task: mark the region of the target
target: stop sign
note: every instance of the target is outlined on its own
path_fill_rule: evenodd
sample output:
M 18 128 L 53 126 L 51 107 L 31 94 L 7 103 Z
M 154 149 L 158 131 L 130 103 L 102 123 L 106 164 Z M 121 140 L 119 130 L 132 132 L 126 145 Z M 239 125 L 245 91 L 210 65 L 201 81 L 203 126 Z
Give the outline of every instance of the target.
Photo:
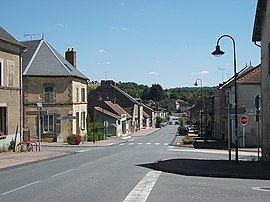
M 248 123 L 248 119 L 247 116 L 243 115 L 240 119 L 240 121 L 242 125 L 246 125 Z

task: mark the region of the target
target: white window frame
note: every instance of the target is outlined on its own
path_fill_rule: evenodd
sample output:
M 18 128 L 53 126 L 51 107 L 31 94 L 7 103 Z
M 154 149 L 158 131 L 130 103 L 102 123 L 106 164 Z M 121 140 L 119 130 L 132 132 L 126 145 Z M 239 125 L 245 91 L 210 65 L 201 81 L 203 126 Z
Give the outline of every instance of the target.
M 81 130 L 85 130 L 86 126 L 86 112 L 82 111 L 84 112 L 81 112 Z
M 0 81 L 0 86 L 4 86 L 4 62 L 1 58 L 0 61 L 0 65 L 1 63 L 0 68 L 0 78 L 1 76 Z
M 55 132 L 55 116 L 53 114 L 49 114 L 47 115 L 43 115 L 42 118 L 42 132 L 45 133 L 50 133 Z M 47 130 L 45 130 L 45 116 L 49 118 L 47 118 L 47 124 L 46 122 L 47 128 Z M 52 131 L 50 128 L 50 121 L 52 118 L 52 124 L 53 122 L 52 127 Z

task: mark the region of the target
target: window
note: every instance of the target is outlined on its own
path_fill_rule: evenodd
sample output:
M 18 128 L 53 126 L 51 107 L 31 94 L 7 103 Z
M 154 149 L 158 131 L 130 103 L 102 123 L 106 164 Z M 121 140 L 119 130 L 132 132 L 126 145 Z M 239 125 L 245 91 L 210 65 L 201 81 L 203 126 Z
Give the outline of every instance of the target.
M 7 132 L 6 129 L 6 124 L 7 120 L 6 113 L 6 107 L 0 107 L 0 138 L 4 137 L 8 134 L 5 133 Z
M 13 86 L 14 84 L 14 63 L 12 62 L 8 62 L 8 84 L 9 86 Z
M 47 103 L 53 103 L 53 96 L 54 92 L 53 91 L 53 87 L 51 86 L 45 86 L 44 91 L 44 102 Z
M 79 102 L 79 88 L 76 88 L 76 102 Z
M 54 122 L 55 122 L 54 119 L 54 115 L 45 115 L 43 116 L 42 117 L 42 131 L 43 133 L 54 132 L 54 127 L 55 129 Z
M 3 86 L 3 61 L 0 61 L 0 86 Z
M 81 91 L 81 102 L 85 102 L 85 88 L 82 88 Z
M 81 114 L 81 129 L 84 130 L 85 130 L 86 122 L 85 117 L 86 119 L 86 114 L 87 113 L 83 112 Z

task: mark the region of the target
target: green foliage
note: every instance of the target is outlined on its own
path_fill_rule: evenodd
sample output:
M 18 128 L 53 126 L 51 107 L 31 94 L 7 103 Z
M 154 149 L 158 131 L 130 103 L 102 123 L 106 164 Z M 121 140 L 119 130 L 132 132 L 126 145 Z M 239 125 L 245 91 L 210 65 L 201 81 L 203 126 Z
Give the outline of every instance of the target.
M 128 82 L 126 83 L 120 82 L 116 84 L 117 86 L 118 87 L 133 97 L 136 98 L 140 97 L 141 98 L 143 94 L 144 90 L 146 90 L 150 88 L 146 85 L 139 85 L 134 82 Z
M 195 140 L 194 139 L 194 138 L 187 136 L 185 136 L 182 140 L 183 144 L 193 144 Z
M 153 84 L 150 89 L 149 92 L 148 96 L 148 100 L 159 101 L 165 98 L 165 95 L 163 90 L 161 86 L 162 85 L 157 84 Z
M 154 127 L 158 128 L 161 128 L 161 124 L 163 121 L 163 120 L 161 117 L 157 117 L 156 120 L 156 126 Z
M 4 152 L 8 152 L 9 151 L 9 147 L 5 144 L 1 147 L 0 148 L 0 153 Z
M 160 84 L 153 84 L 150 88 L 146 85 L 139 85 L 133 82 L 120 82 L 116 84 L 116 85 L 125 92 L 135 98 L 139 97 L 143 100 L 151 100 L 155 101 L 158 105 L 164 108 L 167 108 L 169 101 L 172 99 L 177 100 L 175 99 L 180 99 L 184 101 L 189 103 L 190 105 L 197 104 L 198 100 L 199 100 L 201 88 L 199 87 L 184 87 L 180 88 L 180 87 L 168 89 L 163 90 Z M 209 97 L 218 88 L 216 87 L 203 87 L 203 98 Z
M 91 142 L 107 139 L 106 138 L 104 131 L 105 131 L 104 127 L 102 123 L 97 122 L 94 124 L 93 122 L 89 122 L 88 120 L 87 125 L 87 134 L 88 138 L 87 140 Z

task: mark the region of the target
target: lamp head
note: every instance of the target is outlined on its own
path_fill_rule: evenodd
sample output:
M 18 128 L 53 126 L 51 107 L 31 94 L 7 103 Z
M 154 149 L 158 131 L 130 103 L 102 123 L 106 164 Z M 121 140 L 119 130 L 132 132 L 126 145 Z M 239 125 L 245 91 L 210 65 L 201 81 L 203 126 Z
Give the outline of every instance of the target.
M 214 50 L 211 54 L 217 57 L 222 56 L 225 52 L 224 53 L 221 49 L 220 51 L 220 47 L 221 46 L 217 45 L 215 51 Z
M 198 86 L 197 80 L 196 82 L 195 80 L 194 86 Z

